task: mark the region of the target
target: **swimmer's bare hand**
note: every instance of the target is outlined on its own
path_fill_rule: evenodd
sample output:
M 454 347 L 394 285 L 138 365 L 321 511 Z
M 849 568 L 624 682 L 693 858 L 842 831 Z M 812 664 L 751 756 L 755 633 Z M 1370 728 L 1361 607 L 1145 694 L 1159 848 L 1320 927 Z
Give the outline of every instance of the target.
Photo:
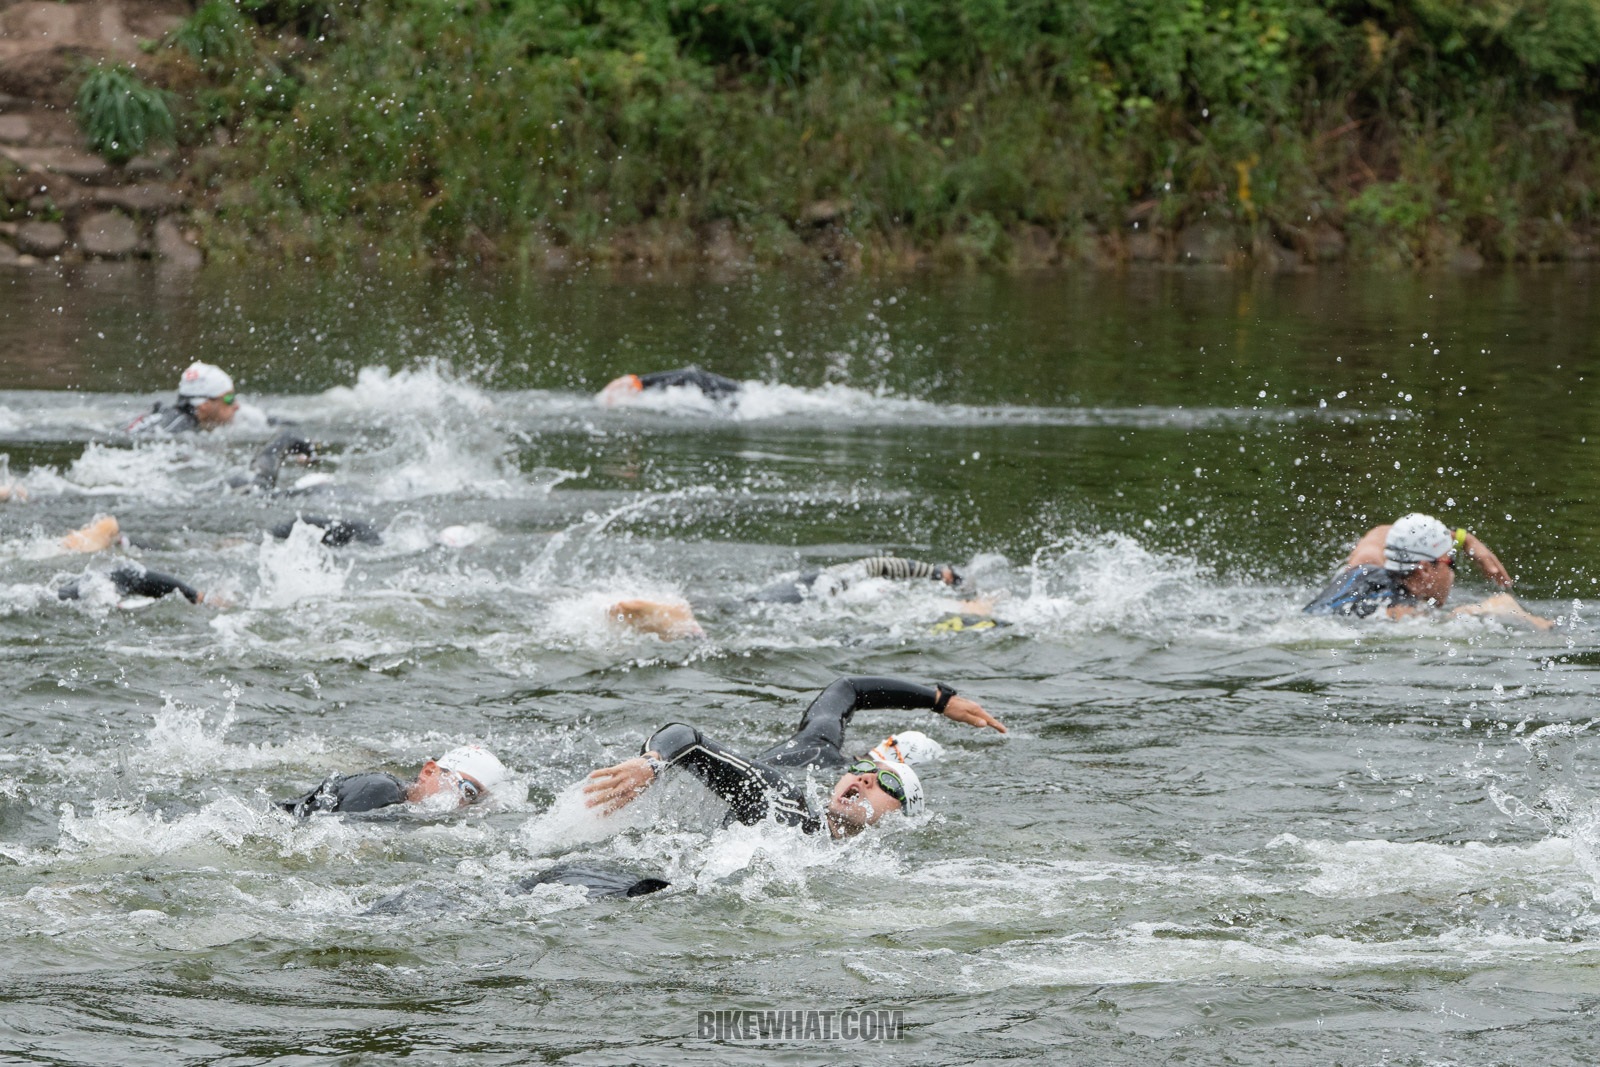
M 601 809 L 603 814 L 613 814 L 634 801 L 654 781 L 655 773 L 650 764 L 644 757 L 636 757 L 613 766 L 593 771 L 583 787 L 586 807 Z
M 1504 588 L 1511 588 L 1513 580 L 1497 556 L 1474 535 L 1468 534 L 1465 543 L 1465 549 L 1483 575 L 1488 579 Z
M 1001 733 L 1007 733 L 1006 727 L 974 701 L 958 695 L 953 695 L 942 713 L 949 719 L 981 728 L 986 727 L 992 728 Z
M 0 486 L 0 501 L 14 500 L 19 503 L 24 503 L 28 501 L 28 493 L 25 487 L 19 483 L 12 483 Z

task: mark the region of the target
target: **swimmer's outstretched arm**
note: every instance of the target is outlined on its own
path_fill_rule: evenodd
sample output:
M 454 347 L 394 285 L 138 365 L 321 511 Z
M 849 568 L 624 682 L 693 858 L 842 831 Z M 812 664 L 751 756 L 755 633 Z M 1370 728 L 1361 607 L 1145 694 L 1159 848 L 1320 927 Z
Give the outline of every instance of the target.
M 845 729 L 856 711 L 884 708 L 935 710 L 943 702 L 941 713 L 952 720 L 980 727 L 991 727 L 1004 734 L 1007 728 L 973 701 L 956 695 L 944 686 L 926 686 L 893 678 L 861 676 L 841 678 L 826 688 L 804 712 L 796 738 L 813 736 L 842 749 Z
M 205 597 L 204 593 L 174 577 L 162 573 L 126 567 L 120 567 L 110 573 L 110 577 L 118 592 L 125 596 L 139 596 L 158 599 L 174 592 L 179 592 L 192 603 L 202 603 Z
M 1556 625 L 1554 621 L 1533 614 L 1525 609 L 1511 594 L 1501 593 L 1490 597 L 1480 602 L 1457 606 L 1451 610 L 1451 614 L 1457 616 L 1478 615 L 1524 623 L 1540 630 L 1550 630 Z
M 583 789 L 587 806 L 598 807 L 608 814 L 627 806 L 669 768 L 684 766 L 729 805 L 733 818 L 750 825 L 771 816 L 788 825 L 800 826 L 805 832 L 815 832 L 823 823 L 809 808 L 803 791 L 772 769 L 734 753 L 687 724 L 673 723 L 661 728 L 646 742 L 644 755 L 592 773 Z
M 1511 588 L 1513 579 L 1496 555 L 1473 534 L 1466 532 L 1463 548 L 1469 558 L 1473 561 L 1485 578 L 1504 588 Z

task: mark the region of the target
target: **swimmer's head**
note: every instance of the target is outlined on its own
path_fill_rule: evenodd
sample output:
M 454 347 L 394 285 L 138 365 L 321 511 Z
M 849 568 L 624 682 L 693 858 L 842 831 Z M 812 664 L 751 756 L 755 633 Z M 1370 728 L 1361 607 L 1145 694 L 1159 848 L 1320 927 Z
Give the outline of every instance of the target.
M 963 580 L 962 576 L 952 565 L 946 564 L 940 566 L 934 573 L 935 578 L 944 584 L 951 587 L 959 586 Z
M 491 751 L 479 744 L 469 744 L 450 750 L 435 761 L 441 767 L 475 783 L 485 793 L 491 792 L 510 780 L 510 772 Z
M 602 405 L 609 406 L 625 400 L 642 392 L 644 385 L 637 374 L 627 374 L 613 380 L 601 390 L 597 398 Z
M 215 365 L 196 361 L 184 370 L 178 388 L 178 405 L 192 411 L 203 427 L 209 428 L 229 423 L 237 410 L 237 398 L 231 377 Z
M 851 836 L 876 823 L 886 814 L 899 810 L 908 816 L 920 814 L 924 808 L 924 796 L 918 777 L 908 764 L 885 759 L 862 759 L 851 765 L 836 785 L 827 810 L 830 829 L 835 837 Z
M 1413 513 L 1401 518 L 1392 525 L 1386 537 L 1384 551 L 1384 565 L 1386 570 L 1398 574 L 1409 574 L 1422 565 L 1429 564 L 1453 554 L 1454 538 L 1451 530 L 1438 520 L 1428 515 Z

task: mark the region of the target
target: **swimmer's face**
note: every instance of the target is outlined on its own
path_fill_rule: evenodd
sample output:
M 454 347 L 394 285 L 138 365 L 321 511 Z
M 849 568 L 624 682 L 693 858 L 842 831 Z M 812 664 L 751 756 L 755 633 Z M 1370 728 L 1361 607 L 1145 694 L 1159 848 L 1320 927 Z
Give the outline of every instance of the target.
M 1443 605 L 1451 592 L 1455 576 L 1452 557 L 1448 556 L 1420 564 L 1406 577 L 1405 584 L 1408 591 L 1422 600 L 1431 601 L 1436 605 Z
M 642 392 L 642 382 L 636 374 L 628 374 L 612 380 L 598 395 L 598 401 L 605 406 L 610 406 L 627 399 Z
M 236 394 L 231 392 L 222 396 L 205 400 L 194 406 L 194 413 L 201 426 L 209 429 L 225 425 L 231 421 L 237 412 L 238 406 Z
M 835 787 L 827 811 L 830 828 L 834 836 L 850 836 L 877 822 L 884 815 L 902 808 L 901 802 L 884 790 L 879 781 L 877 772 L 852 772 L 844 774 Z
M 467 806 L 480 798 L 487 792 L 479 781 L 471 776 L 442 767 L 435 761 L 430 759 L 423 766 L 416 780 L 407 791 L 407 799 L 414 803 L 442 793 L 453 793 L 459 798 L 458 806 Z

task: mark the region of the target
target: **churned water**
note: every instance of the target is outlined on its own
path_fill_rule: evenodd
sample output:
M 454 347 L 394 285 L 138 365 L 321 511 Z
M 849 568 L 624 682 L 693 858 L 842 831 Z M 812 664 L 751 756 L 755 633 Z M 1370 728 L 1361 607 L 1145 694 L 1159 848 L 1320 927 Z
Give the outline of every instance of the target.
M 1147 274 L 1123 278 L 490 282 L 269 274 L 170 279 L 149 271 L 83 268 L 0 276 L 0 453 L 29 500 L 0 505 L 0 723 L 0 1055 L 39 1063 L 970 1063 L 1507 1064 L 1591 1062 L 1600 985 L 1600 787 L 1596 689 L 1596 326 L 1586 273 L 1356 280 Z M 930 811 L 840 844 L 765 825 L 719 830 L 720 807 L 692 782 L 669 783 L 610 821 L 588 814 L 575 791 L 587 771 L 632 755 L 656 725 L 682 719 L 747 752 L 782 737 L 817 690 L 848 673 L 951 682 L 1009 724 L 1006 737 L 910 712 L 861 712 L 851 730 L 860 750 L 897 728 L 923 728 L 946 749 L 924 772 Z M 1472 528 L 1507 561 L 1527 606 L 1561 622 L 1549 633 L 1483 620 L 1352 624 L 1298 612 L 1359 532 L 1415 508 Z M 414 771 L 426 757 L 473 739 L 493 745 L 517 780 L 471 811 L 292 820 L 271 807 L 335 770 Z M 956 629 L 941 587 L 870 582 L 795 606 L 743 601 L 777 578 L 881 550 L 958 565 L 1004 626 Z M 226 365 L 253 411 L 224 433 L 133 447 L 116 432 L 198 357 Z M 898 1010 L 899 1040 L 752 1039 L 700 1031 L 702 1012 Z M 294 494 L 242 495 L 221 488 L 271 433 L 265 414 L 291 420 L 327 457 Z M 751 383 L 733 404 L 677 394 L 608 410 L 592 396 L 613 375 L 695 363 Z M 649 898 L 589 902 L 578 888 L 516 883 L 563 860 L 617 867 L 673 883 Z M 673 643 L 621 629 L 606 609 L 625 596 L 693 603 L 708 637 Z M 190 580 L 209 603 L 122 601 L 103 575 L 124 558 Z M 300 513 L 370 520 L 382 543 L 330 549 L 303 523 L 281 541 L 266 531 Z M 63 553 L 56 539 L 99 513 L 116 514 L 131 544 L 93 557 Z M 1490 591 L 1464 570 L 1458 597 Z

